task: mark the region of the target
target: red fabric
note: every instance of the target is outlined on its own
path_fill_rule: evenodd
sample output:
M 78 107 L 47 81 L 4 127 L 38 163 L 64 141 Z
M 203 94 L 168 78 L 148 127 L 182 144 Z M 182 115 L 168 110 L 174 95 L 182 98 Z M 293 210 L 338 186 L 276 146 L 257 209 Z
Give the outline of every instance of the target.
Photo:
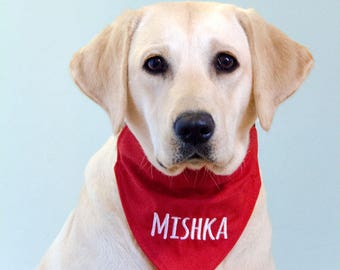
M 159 269 L 170 269 L 203 270 L 215 269 L 228 254 L 241 235 L 253 211 L 259 192 L 261 184 L 257 156 L 257 136 L 255 126 L 250 131 L 250 141 L 247 154 L 242 164 L 232 175 L 226 176 L 215 175 L 203 169 L 196 171 L 187 169 L 178 176 L 170 177 L 163 174 L 153 167 L 146 157 L 141 147 L 129 129 L 125 128 L 121 133 L 118 140 L 118 156 L 115 171 L 119 192 L 126 217 L 131 230 L 137 242 L 150 261 Z

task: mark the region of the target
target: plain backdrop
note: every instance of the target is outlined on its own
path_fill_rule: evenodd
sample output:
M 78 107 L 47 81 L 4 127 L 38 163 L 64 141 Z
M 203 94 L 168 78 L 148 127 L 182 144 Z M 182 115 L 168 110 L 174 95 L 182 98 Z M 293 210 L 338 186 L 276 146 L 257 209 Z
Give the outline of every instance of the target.
M 84 45 L 124 10 L 144 6 L 155 1 L 141 0 L 107 1 L 61 0 L 57 1 L 35 0 L 0 0 L 0 269 L 9 270 L 34 269 L 40 259 L 59 231 L 71 209 L 75 207 L 83 181 L 83 172 L 88 160 L 111 134 L 111 128 L 106 114 L 78 90 L 69 75 L 68 64 L 74 52 Z M 340 239 L 339 190 L 340 171 L 339 138 L 340 94 L 339 90 L 340 64 L 339 54 L 340 50 L 340 1 L 318 1 L 297 0 L 273 1 L 241 1 L 228 1 L 245 8 L 253 7 L 267 20 L 310 49 L 316 62 L 311 74 L 296 94 L 279 108 L 269 134 L 259 128 L 260 160 L 264 182 L 267 189 L 269 209 L 273 227 L 273 251 L 278 269 L 297 270 L 331 270 L 340 269 L 339 247 Z

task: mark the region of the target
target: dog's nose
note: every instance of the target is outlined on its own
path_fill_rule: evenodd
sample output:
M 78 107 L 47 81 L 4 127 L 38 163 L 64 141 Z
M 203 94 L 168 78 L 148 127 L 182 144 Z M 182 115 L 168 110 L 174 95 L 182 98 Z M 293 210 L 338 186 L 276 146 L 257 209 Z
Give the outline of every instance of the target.
M 214 120 L 211 115 L 205 112 L 188 112 L 180 115 L 175 121 L 174 126 L 174 130 L 176 135 L 179 139 L 185 143 L 191 144 L 193 146 L 207 142 L 212 136 L 214 132 L 215 126 Z

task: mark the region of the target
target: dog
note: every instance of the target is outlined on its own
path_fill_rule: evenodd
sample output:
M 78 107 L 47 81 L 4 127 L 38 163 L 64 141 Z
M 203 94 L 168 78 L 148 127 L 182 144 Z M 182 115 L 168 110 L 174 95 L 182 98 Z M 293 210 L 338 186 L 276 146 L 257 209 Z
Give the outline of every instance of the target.
M 61 231 L 39 265 L 37 269 L 203 269 L 270 270 L 275 268 L 271 252 L 271 227 L 267 211 L 265 191 L 257 164 L 257 147 L 255 123 L 257 119 L 264 130 L 269 131 L 276 108 L 297 90 L 308 74 L 313 64 L 313 58 L 308 50 L 265 21 L 252 9 L 247 10 L 221 3 L 183 2 L 157 4 L 123 14 L 74 55 L 69 67 L 75 82 L 82 91 L 106 111 L 111 121 L 114 134 L 90 160 L 85 171 L 85 183 L 77 206 L 70 215 Z

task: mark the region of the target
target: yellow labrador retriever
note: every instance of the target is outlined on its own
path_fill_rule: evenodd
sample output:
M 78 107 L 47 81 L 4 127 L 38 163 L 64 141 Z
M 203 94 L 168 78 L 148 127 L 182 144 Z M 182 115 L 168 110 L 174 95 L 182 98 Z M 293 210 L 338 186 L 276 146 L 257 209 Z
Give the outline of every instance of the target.
M 250 213 L 234 243 L 228 246 L 229 251 L 225 252 L 219 248 L 209 253 L 215 244 L 233 238 L 232 219 L 242 215 L 242 203 L 233 210 L 234 216 L 227 216 L 220 219 L 212 216 L 198 217 L 183 217 L 170 212 L 163 215 L 156 212 L 150 213 L 149 238 L 158 237 L 156 244 L 150 248 L 138 237 L 139 229 L 134 229 L 133 218 L 128 217 L 129 208 L 138 206 L 141 195 L 138 186 L 124 189 L 125 184 L 134 182 L 135 178 L 117 179 L 117 156 L 117 137 L 128 128 L 131 138 L 135 138 L 142 150 L 138 151 L 138 146 L 126 143 L 122 150 L 130 148 L 129 157 L 133 159 L 134 151 L 146 156 L 140 162 L 140 167 L 147 166 L 161 178 L 165 175 L 171 189 L 171 179 L 186 171 L 201 172 L 212 177 L 213 182 L 220 177 L 234 175 L 234 171 L 241 170 L 250 144 L 250 133 L 257 117 L 263 129 L 269 130 L 275 111 L 279 104 L 295 92 L 310 71 L 314 60 L 307 49 L 288 38 L 285 34 L 266 22 L 253 10 L 246 10 L 226 4 L 185 2 L 157 4 L 134 11 L 126 12 L 74 55 L 70 67 L 74 80 L 81 90 L 104 109 L 112 120 L 114 135 L 90 160 L 85 173 L 85 184 L 77 207 L 70 215 L 62 230 L 39 265 L 39 269 L 194 269 L 267 270 L 275 268 L 271 254 L 271 228 L 266 207 L 265 189 L 259 180 L 255 203 L 246 210 Z M 161 240 L 168 241 L 169 245 L 187 241 L 192 253 L 178 249 L 167 256 L 163 264 L 158 261 L 168 246 L 161 246 Z M 139 211 L 147 211 L 151 206 L 152 196 L 144 197 L 145 203 Z M 224 189 L 215 181 L 216 190 L 212 197 Z M 194 184 L 184 193 L 192 195 L 195 191 Z M 142 215 L 138 217 L 137 223 L 145 223 Z M 169 196 L 169 204 L 178 198 Z M 218 205 L 206 211 L 218 211 Z M 206 196 L 202 188 L 198 196 Z M 241 202 L 248 202 L 246 193 Z M 234 186 L 233 194 L 238 194 L 238 189 Z M 195 181 L 201 176 L 197 172 Z M 195 202 L 187 200 L 189 206 Z M 152 187 L 157 187 L 157 180 Z M 190 184 L 193 179 L 186 179 Z

